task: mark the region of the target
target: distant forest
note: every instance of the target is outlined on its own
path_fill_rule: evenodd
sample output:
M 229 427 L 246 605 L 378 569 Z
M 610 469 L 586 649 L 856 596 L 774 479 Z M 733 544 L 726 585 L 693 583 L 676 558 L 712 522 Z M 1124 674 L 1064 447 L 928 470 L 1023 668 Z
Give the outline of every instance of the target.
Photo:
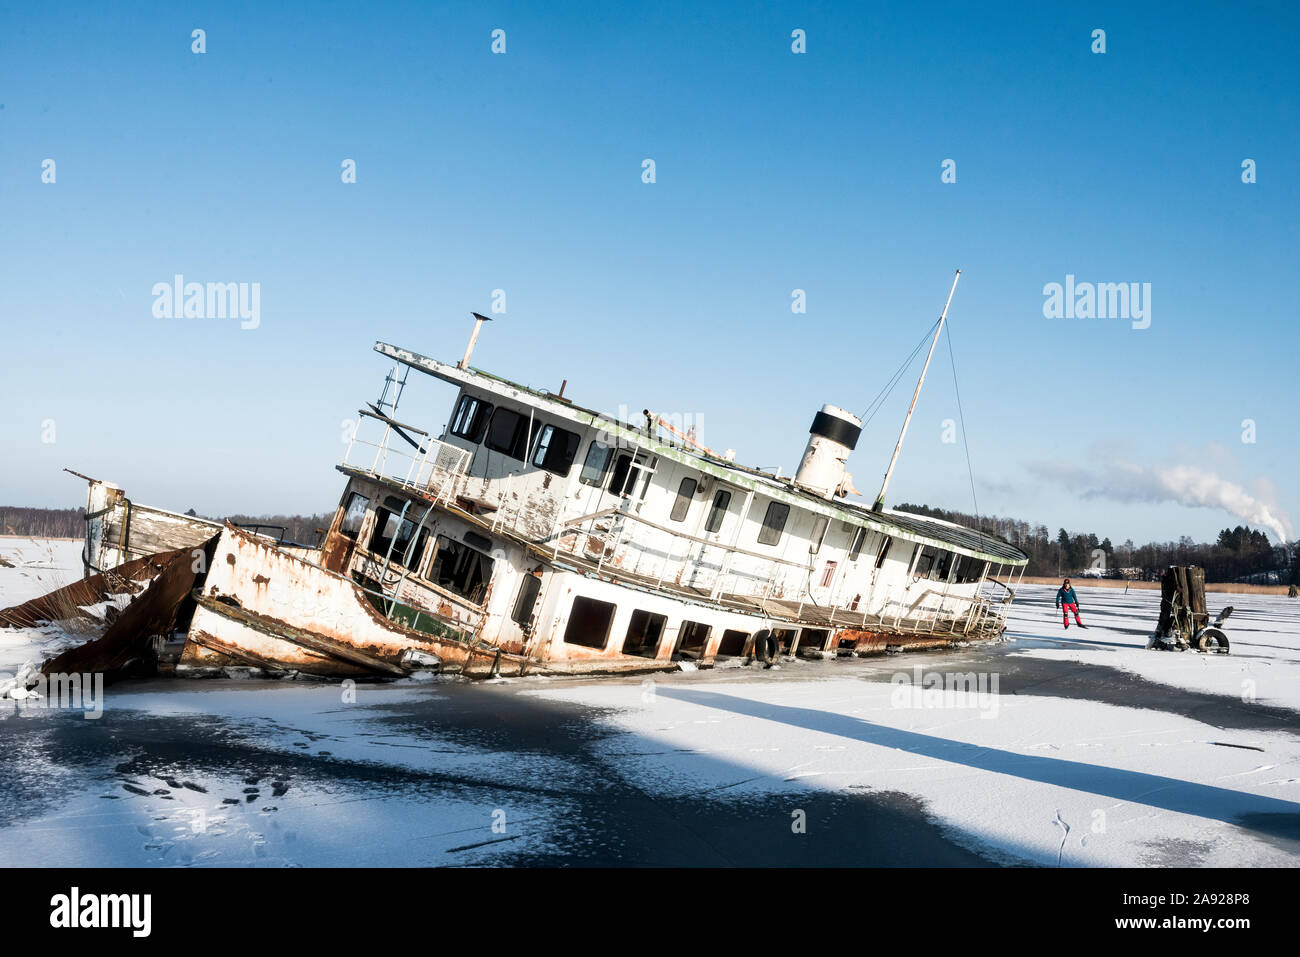
M 1241 526 L 1223 529 L 1214 543 L 1196 543 L 1186 535 L 1175 542 L 1152 542 L 1139 546 L 1128 540 L 1118 545 L 1089 533 L 1069 533 L 1062 527 L 1054 537 L 1045 525 L 994 516 L 981 516 L 912 504 L 901 504 L 897 510 L 938 518 L 984 531 L 1016 545 L 1030 556 L 1026 575 L 1098 575 L 1102 577 L 1156 580 L 1169 565 L 1199 565 L 1205 569 L 1207 580 L 1215 582 L 1256 582 L 1299 583 L 1300 543 L 1273 546 L 1264 533 Z M 38 538 L 81 538 L 84 533 L 83 510 L 0 506 L 0 533 Z M 329 512 L 310 516 L 262 515 L 233 515 L 224 517 L 240 525 L 284 526 L 284 541 L 313 545 L 319 541 L 318 530 L 326 528 L 333 515 Z
M 49 509 L 22 507 L 0 506 L 0 534 L 25 536 L 35 538 L 84 538 L 83 509 Z
M 84 510 L 79 508 L 67 509 L 52 509 L 0 506 L 0 533 L 36 538 L 70 538 L 81 539 L 84 535 Z M 316 530 L 326 528 L 332 519 L 332 513 L 307 516 L 263 515 L 197 516 L 219 520 L 228 520 L 239 525 L 262 525 L 260 531 L 279 536 L 279 527 L 284 527 L 283 541 L 310 545 L 316 544 L 319 538 Z M 185 514 L 193 516 L 199 515 L 191 508 Z
M 1205 569 L 1207 581 L 1218 582 L 1299 583 L 1295 568 L 1300 557 L 1300 541 L 1274 546 L 1263 532 L 1240 526 L 1223 529 L 1214 543 L 1197 543 L 1185 535 L 1178 540 L 1135 545 L 1131 539 L 1119 544 L 1091 533 L 1069 533 L 1062 527 L 1053 537 L 1045 525 L 994 516 L 981 516 L 912 504 L 900 504 L 895 509 L 949 521 L 993 534 L 1017 546 L 1031 557 L 1025 574 L 1046 576 L 1091 574 L 1099 577 L 1157 580 L 1169 565 L 1196 565 Z

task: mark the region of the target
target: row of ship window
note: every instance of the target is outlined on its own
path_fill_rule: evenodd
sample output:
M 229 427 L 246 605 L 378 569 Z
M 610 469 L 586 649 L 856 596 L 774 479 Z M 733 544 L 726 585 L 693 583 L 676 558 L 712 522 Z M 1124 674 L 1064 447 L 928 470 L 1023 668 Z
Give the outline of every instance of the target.
M 501 407 L 496 407 L 478 397 L 463 395 L 449 427 L 450 434 L 524 462 L 535 435 L 536 442 L 531 461 L 535 466 L 562 476 L 569 474 L 581 440 L 578 434 Z M 631 453 L 616 453 L 613 447 L 594 439 L 589 446 L 579 474 L 579 483 L 599 488 L 609 479 L 607 490 L 613 495 L 631 495 L 636 491 L 637 473 L 643 475 L 638 497 L 644 499 L 649 477 L 648 471 L 638 466 Z M 772 500 L 768 505 L 757 539 L 760 545 L 777 545 L 789 517 L 790 505 Z M 732 492 L 722 488 L 716 492 L 704 524 L 705 533 L 715 534 L 720 531 L 731 504 Z M 688 476 L 681 481 L 668 517 L 672 523 L 684 522 L 699 482 Z M 811 553 L 818 552 L 828 519 L 817 515 L 813 529 Z M 866 528 L 858 528 L 850 548 L 850 560 L 857 560 L 866 536 Z
M 451 434 L 523 462 L 531 448 L 533 465 L 563 477 L 569 474 L 582 439 L 575 433 L 469 395 L 462 395 L 449 429 Z M 634 456 L 594 439 L 589 446 L 579 474 L 579 483 L 595 487 L 604 486 L 608 476 L 607 491 L 618 496 L 636 493 L 638 473 L 642 478 L 637 497 L 644 499 L 649 482 L 649 471 L 636 463 Z M 769 502 L 757 535 L 758 545 L 778 546 L 790 513 L 790 505 L 773 500 Z M 914 576 L 947 581 L 955 554 L 923 548 Z M 716 534 L 721 530 L 732 501 L 732 491 L 720 488 L 715 494 L 704 523 L 705 533 Z M 669 514 L 669 521 L 679 524 L 685 520 L 699 485 L 695 478 L 682 478 Z M 826 516 L 815 516 L 809 547 L 810 554 L 818 553 L 828 525 Z M 867 537 L 867 528 L 857 527 L 848 551 L 848 560 L 857 561 Z M 882 544 L 875 561 L 877 569 L 882 565 L 893 541 L 887 538 Z M 979 576 L 963 577 L 960 567 L 954 581 L 965 582 Z

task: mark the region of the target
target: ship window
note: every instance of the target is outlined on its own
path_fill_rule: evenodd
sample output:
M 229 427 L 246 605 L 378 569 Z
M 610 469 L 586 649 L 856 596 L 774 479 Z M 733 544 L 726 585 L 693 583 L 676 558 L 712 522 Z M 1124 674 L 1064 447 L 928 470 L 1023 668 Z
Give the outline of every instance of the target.
M 463 536 L 463 541 L 471 547 L 483 552 L 490 552 L 492 548 L 492 539 L 472 531 L 466 531 Z
M 605 647 L 616 608 L 615 604 L 579 596 L 574 599 L 564 637 L 564 642 L 599 649 Z
M 712 626 L 697 622 L 683 621 L 679 630 L 679 637 L 676 649 L 677 653 L 682 653 L 693 656 L 699 656 L 703 654 Z
M 697 488 L 696 480 L 688 477 L 681 481 L 677 495 L 669 517 L 671 521 L 680 522 L 684 520 L 688 512 L 691 500 Z
M 653 463 L 647 464 L 643 461 L 635 460 L 631 454 L 620 454 L 615 460 L 608 490 L 613 494 L 628 497 L 634 496 L 640 500 L 645 498 L 653 471 Z M 636 491 L 639 483 L 639 492 Z
M 979 581 L 983 574 L 984 563 L 971 557 L 963 557 L 959 559 L 958 572 L 954 579 L 957 583 L 967 583 Z
M 848 554 L 849 559 L 855 561 L 859 558 L 868 530 L 864 527 L 858 527 L 854 535 Z
M 747 632 L 736 630 L 726 630 L 723 634 L 717 652 L 718 657 L 730 657 L 742 655 L 749 636 Z
M 436 538 L 437 547 L 428 577 L 434 583 L 477 604 L 482 601 L 492 577 L 494 562 L 490 557 L 464 544 L 441 535 Z
M 828 525 L 828 519 L 824 516 L 815 516 L 809 546 L 809 552 L 814 555 L 820 550 L 821 544 Z
M 500 452 L 520 461 L 524 461 L 531 440 L 528 417 L 504 408 L 497 408 L 494 412 L 484 443 L 489 449 Z M 531 432 L 535 435 L 542 425 L 533 418 Z
M 822 577 L 820 583 L 821 587 L 829 587 L 832 581 L 837 567 L 837 562 L 833 561 L 826 561 Z
M 610 493 L 617 495 L 622 495 L 630 491 L 634 477 L 631 469 L 632 457 L 626 453 L 618 456 L 615 462 L 609 488 Z
M 375 525 L 370 540 L 369 549 L 373 554 L 385 556 L 392 564 L 406 566 L 406 557 L 409 549 L 411 558 L 410 568 L 417 568 L 428 538 L 429 529 L 421 527 L 414 549 L 411 543 L 416 534 L 417 525 L 412 519 L 401 517 L 402 502 L 392 497 L 385 499 L 384 506 L 377 509 Z
M 588 449 L 579 477 L 580 482 L 587 485 L 598 486 L 602 484 L 607 473 L 612 459 L 613 448 L 593 439 Z
M 913 579 L 928 577 L 936 556 L 924 547 L 919 547 L 919 557 L 918 555 L 913 572 Z
M 705 527 L 708 533 L 717 533 L 721 528 L 732 497 L 731 492 L 726 490 L 720 490 L 716 493 Z
M 402 510 L 402 502 L 389 496 L 385 501 L 383 506 L 376 509 L 376 518 L 370 538 L 368 547 L 371 552 L 382 555 L 387 553 L 400 523 L 405 520 L 399 517 Z
M 631 616 L 627 633 L 623 646 L 623 653 L 649 658 L 657 657 L 658 649 L 666 623 L 666 616 L 635 609 Z
M 578 434 L 547 424 L 542 430 L 533 459 L 533 464 L 557 475 L 568 475 L 576 454 L 580 440 Z
M 524 578 L 511 614 L 512 620 L 525 627 L 531 620 L 534 606 L 540 589 L 540 577 L 529 573 Z
M 786 504 L 773 501 L 769 503 L 757 540 L 759 544 L 774 545 L 778 544 L 789 515 L 790 507 Z
M 951 567 L 951 563 L 954 556 L 952 552 L 944 551 L 939 554 L 931 574 L 931 578 L 939 581 L 947 581 Z
M 878 569 L 882 566 L 893 545 L 892 537 L 886 536 L 883 541 L 874 566 Z
M 820 629 L 803 629 L 800 634 L 799 647 L 800 650 L 825 650 L 827 639 L 829 631 Z
M 788 654 L 798 634 L 798 629 L 773 629 L 772 634 L 777 640 L 778 653 L 783 654 Z
M 349 496 L 340 529 L 340 533 L 354 540 L 358 535 L 369 504 L 369 498 L 353 491 Z
M 415 545 L 409 554 L 411 555 L 409 568 L 417 573 L 431 533 L 429 528 L 421 527 Z M 401 564 L 405 565 L 406 549 L 403 547 Z M 398 561 L 396 554 L 393 561 Z
M 475 397 L 466 395 L 461 398 L 449 430 L 452 435 L 466 439 L 476 444 L 481 442 L 493 409 L 493 405 Z

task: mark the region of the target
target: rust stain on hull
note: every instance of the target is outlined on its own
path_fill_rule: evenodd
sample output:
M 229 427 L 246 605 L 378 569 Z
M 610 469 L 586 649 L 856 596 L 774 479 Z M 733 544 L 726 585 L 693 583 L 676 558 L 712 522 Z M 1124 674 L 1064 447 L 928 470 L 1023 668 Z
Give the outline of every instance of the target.
M 829 646 L 830 650 L 850 651 L 862 655 L 884 653 L 891 649 L 906 650 L 916 650 L 946 647 L 952 644 L 953 638 L 903 634 L 895 632 L 854 629 L 841 629 L 835 632 Z

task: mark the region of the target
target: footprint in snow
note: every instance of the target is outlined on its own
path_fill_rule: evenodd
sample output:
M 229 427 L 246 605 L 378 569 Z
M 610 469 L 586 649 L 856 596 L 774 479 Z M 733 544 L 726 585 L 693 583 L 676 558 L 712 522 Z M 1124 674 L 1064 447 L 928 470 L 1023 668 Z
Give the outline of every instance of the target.
M 1058 809 L 1053 824 L 1059 827 L 1063 830 L 1063 834 L 1060 847 L 1058 850 L 1058 856 L 1057 867 L 1061 866 L 1064 848 L 1071 828 L 1069 824 L 1062 818 L 1060 810 Z

